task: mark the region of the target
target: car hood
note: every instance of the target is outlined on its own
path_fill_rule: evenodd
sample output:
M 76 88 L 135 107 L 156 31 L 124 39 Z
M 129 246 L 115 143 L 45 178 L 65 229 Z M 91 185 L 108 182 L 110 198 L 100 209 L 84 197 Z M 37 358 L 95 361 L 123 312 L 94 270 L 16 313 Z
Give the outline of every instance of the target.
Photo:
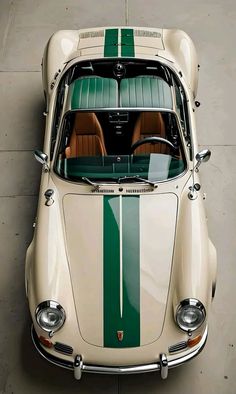
M 178 202 L 178 197 L 172 193 L 146 195 L 84 195 L 68 194 L 64 196 L 63 203 L 67 249 L 74 299 L 81 336 L 87 342 L 96 346 L 113 347 L 135 347 L 148 344 L 158 339 L 161 334 L 164 321 L 172 262 Z

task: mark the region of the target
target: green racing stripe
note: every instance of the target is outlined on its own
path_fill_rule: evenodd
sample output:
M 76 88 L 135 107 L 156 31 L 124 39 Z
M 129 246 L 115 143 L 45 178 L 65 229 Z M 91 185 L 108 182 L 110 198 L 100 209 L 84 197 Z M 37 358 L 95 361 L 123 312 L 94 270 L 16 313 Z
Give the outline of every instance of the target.
M 104 57 L 117 57 L 118 55 L 118 29 L 106 29 L 105 34 L 104 53 Z
M 133 57 L 135 56 L 134 45 L 134 33 L 133 29 L 121 29 L 121 56 L 126 57 Z
M 140 242 L 139 237 L 139 196 L 104 196 L 104 269 L 103 280 L 104 292 L 103 296 L 104 312 L 104 347 L 120 348 L 140 346 L 140 255 L 139 246 Z M 117 331 L 123 331 L 123 339 L 119 341 Z
M 121 47 L 121 53 L 120 55 L 123 57 L 134 57 L 135 55 L 134 36 L 134 30 L 129 28 L 126 28 L 120 29 L 121 35 L 120 39 L 119 36 L 119 29 L 117 28 L 106 29 L 105 31 L 104 52 L 104 57 L 117 57 L 119 56 L 119 47 Z

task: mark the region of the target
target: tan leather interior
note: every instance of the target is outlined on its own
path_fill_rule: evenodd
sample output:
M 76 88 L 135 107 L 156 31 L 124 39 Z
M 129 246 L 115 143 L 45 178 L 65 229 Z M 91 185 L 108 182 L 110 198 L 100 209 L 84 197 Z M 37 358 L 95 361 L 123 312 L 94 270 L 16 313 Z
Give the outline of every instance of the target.
M 165 128 L 165 124 L 161 113 L 157 112 L 142 112 L 139 116 L 136 122 L 133 134 L 132 143 L 133 144 L 139 140 L 149 137 L 157 137 L 166 138 Z M 157 143 L 153 144 L 149 143 L 145 143 L 147 144 L 142 145 L 135 150 L 133 154 L 138 154 L 161 153 L 168 153 L 169 149 L 167 145 L 162 143 Z
M 70 140 L 69 145 L 65 150 L 66 159 L 67 158 L 82 156 L 87 156 L 106 155 L 106 151 L 102 129 L 95 113 L 86 113 L 78 112 L 75 117 L 74 125 Z

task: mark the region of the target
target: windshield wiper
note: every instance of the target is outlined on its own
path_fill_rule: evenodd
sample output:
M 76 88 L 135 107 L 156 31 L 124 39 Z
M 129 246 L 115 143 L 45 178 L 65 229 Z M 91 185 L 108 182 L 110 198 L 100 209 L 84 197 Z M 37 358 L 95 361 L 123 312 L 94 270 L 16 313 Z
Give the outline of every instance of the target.
M 81 177 L 82 181 L 83 181 L 88 184 L 92 186 L 93 186 L 95 191 L 99 190 L 100 185 L 90 180 L 89 178 L 85 177 Z
M 153 182 L 143 178 L 138 175 L 133 175 L 135 176 L 129 176 L 119 177 L 117 180 L 118 183 L 124 182 L 135 181 L 140 181 L 145 183 L 148 184 L 154 188 L 157 188 L 158 186 L 156 182 Z
M 116 180 L 117 183 L 127 182 L 138 181 L 143 182 L 149 185 L 154 188 L 154 189 L 158 187 L 158 186 L 156 182 L 153 182 L 143 178 L 138 175 L 133 175 L 135 176 L 128 176 L 120 177 L 117 179 Z M 89 178 L 85 177 L 81 177 L 81 180 L 86 183 L 94 187 L 94 191 L 98 191 L 100 186 L 101 185 L 97 183 L 90 180 Z

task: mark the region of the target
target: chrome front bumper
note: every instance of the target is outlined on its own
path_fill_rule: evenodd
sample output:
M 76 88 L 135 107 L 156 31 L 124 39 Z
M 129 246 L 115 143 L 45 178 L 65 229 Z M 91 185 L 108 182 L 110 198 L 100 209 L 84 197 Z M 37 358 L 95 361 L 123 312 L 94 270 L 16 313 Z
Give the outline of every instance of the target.
M 160 371 L 161 376 L 164 380 L 168 375 L 168 369 L 176 367 L 190 360 L 199 354 L 203 349 L 207 339 L 208 330 L 206 329 L 203 336 L 196 349 L 186 355 L 173 359 L 168 360 L 167 355 L 161 352 L 159 361 L 150 364 L 130 366 L 118 366 L 120 367 L 106 366 L 84 364 L 82 359 L 80 355 L 76 355 L 74 362 L 63 360 L 52 355 L 47 352 L 41 345 L 39 341 L 35 331 L 32 324 L 31 334 L 34 345 L 43 358 L 44 358 L 51 363 L 64 368 L 74 371 L 74 375 L 77 380 L 80 380 L 83 372 L 97 373 L 104 374 L 131 374 L 151 372 Z

